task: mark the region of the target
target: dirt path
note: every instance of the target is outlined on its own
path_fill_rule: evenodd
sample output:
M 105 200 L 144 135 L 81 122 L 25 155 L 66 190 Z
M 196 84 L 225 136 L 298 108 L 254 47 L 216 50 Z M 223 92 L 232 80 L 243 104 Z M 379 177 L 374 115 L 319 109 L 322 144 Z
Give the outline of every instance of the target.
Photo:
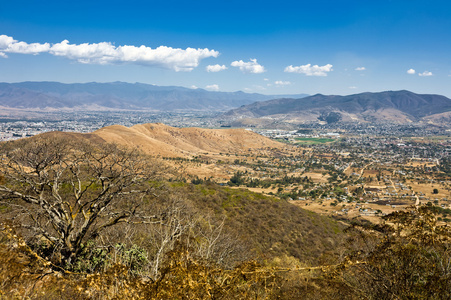
M 358 179 L 359 179 L 363 176 L 364 170 L 368 167 L 374 163 L 372 162 L 370 163 L 369 163 L 363 167 L 360 173 L 360 175 Z

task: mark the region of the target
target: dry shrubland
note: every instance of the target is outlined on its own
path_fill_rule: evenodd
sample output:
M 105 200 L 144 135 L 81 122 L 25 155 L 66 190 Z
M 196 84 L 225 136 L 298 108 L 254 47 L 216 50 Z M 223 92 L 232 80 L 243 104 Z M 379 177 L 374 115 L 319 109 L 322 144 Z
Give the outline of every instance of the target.
M 6 299 L 297 299 L 412 299 L 417 298 L 448 299 L 451 280 L 450 229 L 440 224 L 430 208 L 422 207 L 388 215 L 382 225 L 354 224 L 344 232 L 344 225 L 329 218 L 305 211 L 283 200 L 238 189 L 225 188 L 213 183 L 191 184 L 180 182 L 166 182 L 160 175 L 167 171 L 159 163 L 135 151 L 125 150 L 113 145 L 74 141 L 52 137 L 3 144 L 1 149 L 0 206 L 0 295 Z

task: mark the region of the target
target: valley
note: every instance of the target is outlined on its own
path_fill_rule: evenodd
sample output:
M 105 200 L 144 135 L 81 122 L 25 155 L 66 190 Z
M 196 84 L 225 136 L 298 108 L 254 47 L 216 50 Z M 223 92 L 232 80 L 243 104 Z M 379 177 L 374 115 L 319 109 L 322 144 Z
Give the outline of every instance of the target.
M 0 300 L 201 300 L 286 300 L 301 299 L 374 300 L 451 299 L 451 10 L 451 1 L 179 1 L 79 1 L 1 1 L 0 9 Z
M 257 134 L 251 130 L 233 129 L 179 128 L 157 123 L 151 123 L 128 127 L 116 125 L 102 128 L 91 133 L 78 134 L 76 138 L 87 138 L 120 145 L 132 149 L 137 149 L 162 162 L 174 171 L 167 174 L 167 179 L 197 184 L 206 182 L 234 188 L 243 188 L 266 195 L 278 197 L 304 209 L 346 221 L 361 219 L 379 223 L 382 216 L 416 205 L 427 205 L 435 207 L 440 211 L 440 222 L 451 222 L 451 181 L 448 156 L 451 149 L 451 139 L 448 132 L 439 128 L 414 125 L 406 126 L 364 127 L 315 126 L 295 131 L 277 130 L 256 130 Z M 427 136 L 432 131 L 443 136 Z
M 397 138 L 343 137 L 328 143 L 306 144 L 286 144 L 282 147 L 227 154 L 204 152 L 189 160 L 177 160 L 164 158 L 187 175 L 183 179 L 188 182 L 212 181 L 224 185 L 243 188 L 270 195 L 275 195 L 305 209 L 341 219 L 351 220 L 357 218 L 365 219 L 375 223 L 379 222 L 381 217 L 392 212 L 402 210 L 414 205 L 427 205 L 436 207 L 441 213 L 439 220 L 446 222 L 451 221 L 451 178 L 447 172 L 448 154 L 450 145 L 447 138 Z
M 112 125 L 88 133 L 52 131 L 1 143 L 0 204 L 1 213 L 0 226 L 0 262 L 9 268 L 0 271 L 0 277 L 5 278 L 2 287 L 10 296 L 15 285 L 23 295 L 30 282 L 43 283 L 39 276 L 46 271 L 53 283 L 47 288 L 43 285 L 31 294 L 36 298 L 38 290 L 47 295 L 73 294 L 129 297 L 121 291 L 110 291 L 111 285 L 127 283 L 131 298 L 155 299 L 172 295 L 203 295 L 204 291 L 214 290 L 227 299 L 255 297 L 289 299 L 301 293 L 309 299 L 328 298 L 339 292 L 345 299 L 359 299 L 364 295 L 355 292 L 367 283 L 364 294 L 371 290 L 373 280 L 361 266 L 361 260 L 369 259 L 363 266 L 370 269 L 388 260 L 400 268 L 397 276 L 405 276 L 402 248 L 409 239 L 422 241 L 413 255 L 421 256 L 431 244 L 428 239 L 435 236 L 447 237 L 451 216 L 451 181 L 450 136 L 438 127 L 388 125 L 384 128 L 311 126 L 295 130 L 271 129 L 257 130 L 234 128 L 211 129 L 195 127 L 178 128 L 159 123 L 147 123 L 130 126 Z M 448 242 L 444 240 L 433 249 L 446 257 L 447 251 L 440 248 Z M 428 136 L 411 134 L 439 130 L 443 135 Z M 387 267 L 380 276 L 392 278 L 392 267 Z M 66 229 L 73 238 L 64 244 Z M 9 276 L 18 274 L 21 279 L 12 281 Z M 391 130 L 394 134 L 380 135 Z
M 447 111 L 449 99 L 434 95 L 418 95 L 402 92 L 368 93 L 339 97 L 317 95 L 304 98 L 261 101 L 225 113 L 217 108 L 194 110 L 192 99 L 179 111 L 131 107 L 132 103 L 106 108 L 67 105 L 63 107 L 5 107 L 0 120 L 0 264 L 0 294 L 59 298 L 63 297 L 135 299 L 207 298 L 216 293 L 220 299 L 361 299 L 379 293 L 373 289 L 386 289 L 379 281 L 394 282 L 393 275 L 404 279 L 421 270 L 421 274 L 435 273 L 436 277 L 421 276 L 421 282 L 434 283 L 445 297 L 449 285 L 448 270 L 434 267 L 448 260 L 451 216 L 451 135 Z M 49 84 L 54 94 L 43 92 L 42 97 L 55 105 L 81 96 L 72 90 L 87 87 Z M 275 102 L 281 113 L 256 116 L 235 113 L 259 107 L 267 113 Z M 314 111 L 318 101 L 337 101 L 336 106 Z M 415 295 L 432 295 L 435 289 L 419 286 Z M 108 95 L 93 91 L 92 100 L 99 101 Z M 312 106 L 310 111 L 296 108 L 303 101 Z M 291 114 L 283 112 L 287 101 L 293 105 Z M 406 258 L 425 262 L 412 265 Z M 400 295 L 413 284 L 405 283 Z M 227 96 L 208 93 L 213 98 Z M 115 289 L 123 284 L 127 289 Z

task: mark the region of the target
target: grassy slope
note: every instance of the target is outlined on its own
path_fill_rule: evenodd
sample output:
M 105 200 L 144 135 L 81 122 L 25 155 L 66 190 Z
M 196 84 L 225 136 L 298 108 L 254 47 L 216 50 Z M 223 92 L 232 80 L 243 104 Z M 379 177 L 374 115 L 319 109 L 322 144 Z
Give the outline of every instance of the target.
M 286 255 L 296 257 L 302 262 L 315 264 L 321 261 L 323 254 L 333 252 L 341 243 L 344 236 L 343 231 L 344 226 L 332 219 L 305 210 L 280 199 L 266 196 L 243 189 L 233 189 L 212 185 L 195 185 L 178 183 L 172 188 L 181 189 L 200 211 L 200 213 L 212 212 L 219 218 L 226 217 L 226 229 L 237 233 L 244 241 L 248 242 L 257 255 L 264 258 Z
M 225 217 L 225 225 L 228 230 L 248 244 L 260 258 L 270 258 L 282 255 L 292 256 L 306 263 L 318 263 L 321 256 L 325 253 L 333 251 L 338 248 L 344 236 L 342 232 L 344 226 L 332 219 L 309 212 L 277 198 L 266 196 L 243 189 L 231 189 L 212 184 L 208 185 L 198 185 L 179 183 L 173 183 L 172 188 L 175 193 L 183 193 L 194 205 L 198 209 L 200 214 L 213 213 L 220 221 Z M 47 134 L 47 136 L 79 138 L 85 138 L 100 144 L 104 141 L 95 135 L 69 134 L 56 132 Z M 32 142 L 35 138 L 31 138 L 26 140 Z

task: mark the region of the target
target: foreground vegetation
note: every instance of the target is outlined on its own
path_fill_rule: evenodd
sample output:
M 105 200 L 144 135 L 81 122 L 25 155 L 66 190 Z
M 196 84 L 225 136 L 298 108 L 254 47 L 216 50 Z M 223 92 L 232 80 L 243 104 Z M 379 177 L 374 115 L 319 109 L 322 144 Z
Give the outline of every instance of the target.
M 280 198 L 253 193 L 248 190 L 224 187 L 207 180 L 199 180 L 189 183 L 176 180 L 178 174 L 168 177 L 173 172 L 157 160 L 111 145 L 49 137 L 40 137 L 2 145 L 0 189 L 0 295 L 7 299 L 25 298 L 36 299 L 376 299 L 449 299 L 451 279 L 450 228 L 438 221 L 436 206 L 416 206 L 384 216 L 381 224 L 375 225 L 362 221 L 346 224 L 299 208 Z M 308 178 L 287 177 L 286 181 L 312 184 Z
M 347 246 L 341 258 L 335 263 L 314 267 L 299 265 L 298 261 L 285 256 L 274 259 L 270 262 L 245 261 L 229 268 L 213 263 L 194 255 L 193 249 L 179 243 L 166 253 L 164 261 L 157 277 L 152 278 L 142 273 L 138 274 L 123 261 L 113 263 L 113 257 L 108 257 L 110 263 L 101 271 L 84 273 L 61 270 L 42 258 L 8 227 L 2 227 L 0 250 L 0 265 L 1 293 L 4 298 L 59 299 L 227 299 L 417 299 L 449 299 L 451 279 L 450 272 L 450 232 L 447 226 L 437 226 L 430 211 L 412 208 L 411 211 L 389 216 L 386 220 L 393 224 L 374 227 L 355 225 L 348 230 Z

